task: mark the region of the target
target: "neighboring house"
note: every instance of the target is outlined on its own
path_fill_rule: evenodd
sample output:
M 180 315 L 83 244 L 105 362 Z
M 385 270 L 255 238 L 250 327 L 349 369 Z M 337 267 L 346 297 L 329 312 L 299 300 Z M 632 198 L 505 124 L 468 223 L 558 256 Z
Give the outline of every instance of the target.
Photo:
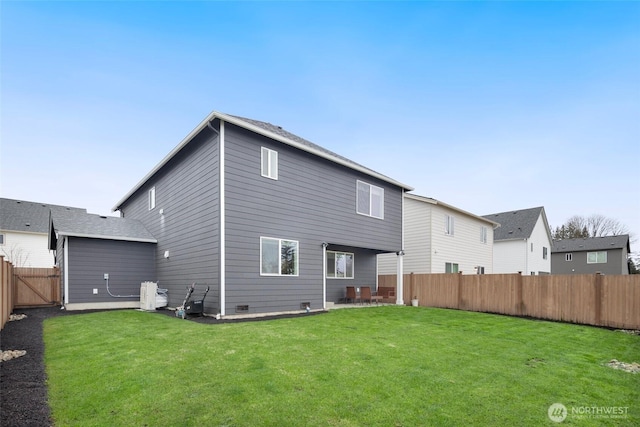
M 54 254 L 49 250 L 48 243 L 49 219 L 50 212 L 55 212 L 62 216 L 77 213 L 86 213 L 86 209 L 19 200 L 0 198 L 0 255 L 3 255 L 17 267 L 48 268 L 55 266 Z
M 497 274 L 508 273 L 516 273 L 520 272 L 525 275 L 551 274 L 551 235 L 544 207 L 537 207 L 526 209 L 484 215 L 485 218 L 501 224 L 494 232 L 493 273 Z
M 618 235 L 618 236 L 566 239 L 553 241 L 551 260 L 551 274 L 590 274 L 598 272 L 610 275 L 619 274 L 629 274 L 628 257 L 630 249 L 629 235 Z
M 110 308 L 140 308 L 140 288 L 142 282 L 156 280 L 155 268 L 156 262 L 156 240 L 139 221 L 115 217 L 102 216 L 78 212 L 65 214 L 52 210 L 49 222 L 49 248 L 55 251 L 57 264 L 60 269 L 63 301 L 64 307 L 68 310 L 101 309 Z
M 213 112 L 207 117 L 131 190 L 114 207 L 124 218 L 139 220 L 157 240 L 156 259 L 156 277 L 161 287 L 169 289 L 169 306 L 179 306 L 190 283 L 212 287 L 205 303 L 205 312 L 224 315 L 296 311 L 308 305 L 313 310 L 344 299 L 346 286 L 376 286 L 376 258 L 377 254 L 402 252 L 402 193 L 412 188 L 349 160 L 269 123 Z
M 496 222 L 476 215 L 434 199 L 412 194 L 405 194 L 404 207 L 404 260 L 403 268 L 405 273 L 440 273 L 489 274 L 493 272 L 493 238 L 494 228 L 498 226 Z M 378 257 L 379 274 L 396 274 L 395 255 L 383 254 Z

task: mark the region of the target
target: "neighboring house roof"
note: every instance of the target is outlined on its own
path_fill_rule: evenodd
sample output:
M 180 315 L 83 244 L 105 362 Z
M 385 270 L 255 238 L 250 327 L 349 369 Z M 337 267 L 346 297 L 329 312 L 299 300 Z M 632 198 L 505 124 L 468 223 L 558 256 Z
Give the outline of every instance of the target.
M 123 203 L 139 189 L 157 172 L 186 146 L 195 136 L 209 125 L 216 118 L 259 134 L 326 159 L 400 187 L 409 191 L 413 188 L 372 170 L 289 132 L 278 126 L 265 122 L 213 111 L 193 130 L 157 165 L 132 189 L 113 207 L 113 211 L 118 210 Z
M 86 213 L 86 209 L 19 200 L 0 198 L 0 230 L 10 231 L 38 233 L 48 234 L 49 229 L 49 219 L 50 211 L 56 212 L 60 216 L 77 213 Z
M 487 215 L 483 215 L 483 217 L 499 223 L 500 227 L 495 230 L 494 235 L 494 241 L 507 240 L 521 240 L 530 238 L 538 219 L 542 212 L 544 221 L 548 231 L 548 226 L 544 212 L 544 207 L 536 207 L 534 208 L 524 209 L 498 213 Z
M 432 198 L 424 196 L 421 196 L 414 194 L 405 193 L 405 197 L 415 200 L 436 205 L 439 205 L 450 209 L 469 216 L 481 221 L 485 222 L 495 228 L 500 226 L 499 223 L 485 217 L 479 216 L 463 210 L 461 209 Z
M 53 231 L 56 237 L 63 236 L 79 237 L 129 241 L 157 243 L 155 237 L 144 227 L 142 223 L 136 220 L 124 218 L 82 213 L 77 213 L 73 215 L 62 215 L 52 211 L 50 223 L 51 225 L 50 246 L 54 245 Z M 50 249 L 55 249 L 55 247 L 50 247 Z
M 613 249 L 622 249 L 626 247 L 628 252 L 630 252 L 630 248 L 629 235 L 625 235 L 598 237 L 570 239 L 554 240 L 552 246 L 551 253 L 558 253 L 575 252 L 586 251 L 593 251 Z

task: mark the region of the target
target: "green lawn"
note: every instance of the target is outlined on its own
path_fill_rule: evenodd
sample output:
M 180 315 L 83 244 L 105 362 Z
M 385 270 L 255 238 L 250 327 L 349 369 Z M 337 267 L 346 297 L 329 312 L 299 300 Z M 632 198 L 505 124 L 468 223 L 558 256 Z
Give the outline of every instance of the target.
M 570 413 L 562 425 L 640 425 L 640 376 L 604 366 L 612 358 L 627 362 L 640 362 L 640 337 L 603 329 L 451 310 L 388 306 L 362 309 L 334 310 L 327 314 L 256 322 L 208 325 L 133 310 L 93 313 L 47 319 L 44 326 L 50 404 L 56 425 L 103 426 L 299 426 L 555 425 L 546 414 L 551 403 L 564 403 Z M 624 419 L 578 417 L 570 411 L 588 407 L 628 407 Z

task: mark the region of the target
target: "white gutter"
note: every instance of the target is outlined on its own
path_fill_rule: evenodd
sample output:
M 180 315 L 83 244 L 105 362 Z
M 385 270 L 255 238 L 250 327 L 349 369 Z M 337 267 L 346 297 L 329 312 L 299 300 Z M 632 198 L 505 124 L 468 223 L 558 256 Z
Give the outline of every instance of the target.
M 392 179 L 369 169 L 309 146 L 305 145 L 259 127 L 238 118 L 219 112 L 213 111 L 194 129 L 166 156 L 131 190 L 112 208 L 112 211 L 117 211 L 123 203 L 137 191 L 157 172 L 175 156 L 179 152 L 200 132 L 212 121 L 217 118 L 264 136 L 313 154 L 349 168 L 379 179 L 410 191 L 414 189 L 413 188 Z
M 222 119 L 220 122 L 219 141 L 219 182 L 220 236 L 220 315 L 224 316 L 226 313 L 225 307 L 226 303 L 226 224 L 225 210 L 226 206 L 225 199 L 225 123 Z
M 157 239 L 143 238 L 134 238 L 119 236 L 100 235 L 96 234 L 72 233 L 62 231 L 58 231 L 58 236 L 71 237 L 75 237 L 88 238 L 110 240 L 114 240 L 136 242 L 153 243 L 157 243 Z

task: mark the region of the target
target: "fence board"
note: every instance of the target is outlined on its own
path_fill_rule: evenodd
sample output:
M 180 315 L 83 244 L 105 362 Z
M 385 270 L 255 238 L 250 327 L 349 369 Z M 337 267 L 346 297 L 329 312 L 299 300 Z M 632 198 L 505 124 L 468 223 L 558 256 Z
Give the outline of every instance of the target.
M 523 276 L 519 274 L 467 275 L 459 274 L 415 274 L 411 273 L 403 276 L 404 303 L 408 304 L 413 297 L 418 297 L 421 306 L 448 308 L 522 316 L 576 323 L 630 329 L 640 329 L 640 275 L 618 275 L 604 276 L 599 274 Z M 380 275 L 379 286 L 396 286 L 396 275 Z

